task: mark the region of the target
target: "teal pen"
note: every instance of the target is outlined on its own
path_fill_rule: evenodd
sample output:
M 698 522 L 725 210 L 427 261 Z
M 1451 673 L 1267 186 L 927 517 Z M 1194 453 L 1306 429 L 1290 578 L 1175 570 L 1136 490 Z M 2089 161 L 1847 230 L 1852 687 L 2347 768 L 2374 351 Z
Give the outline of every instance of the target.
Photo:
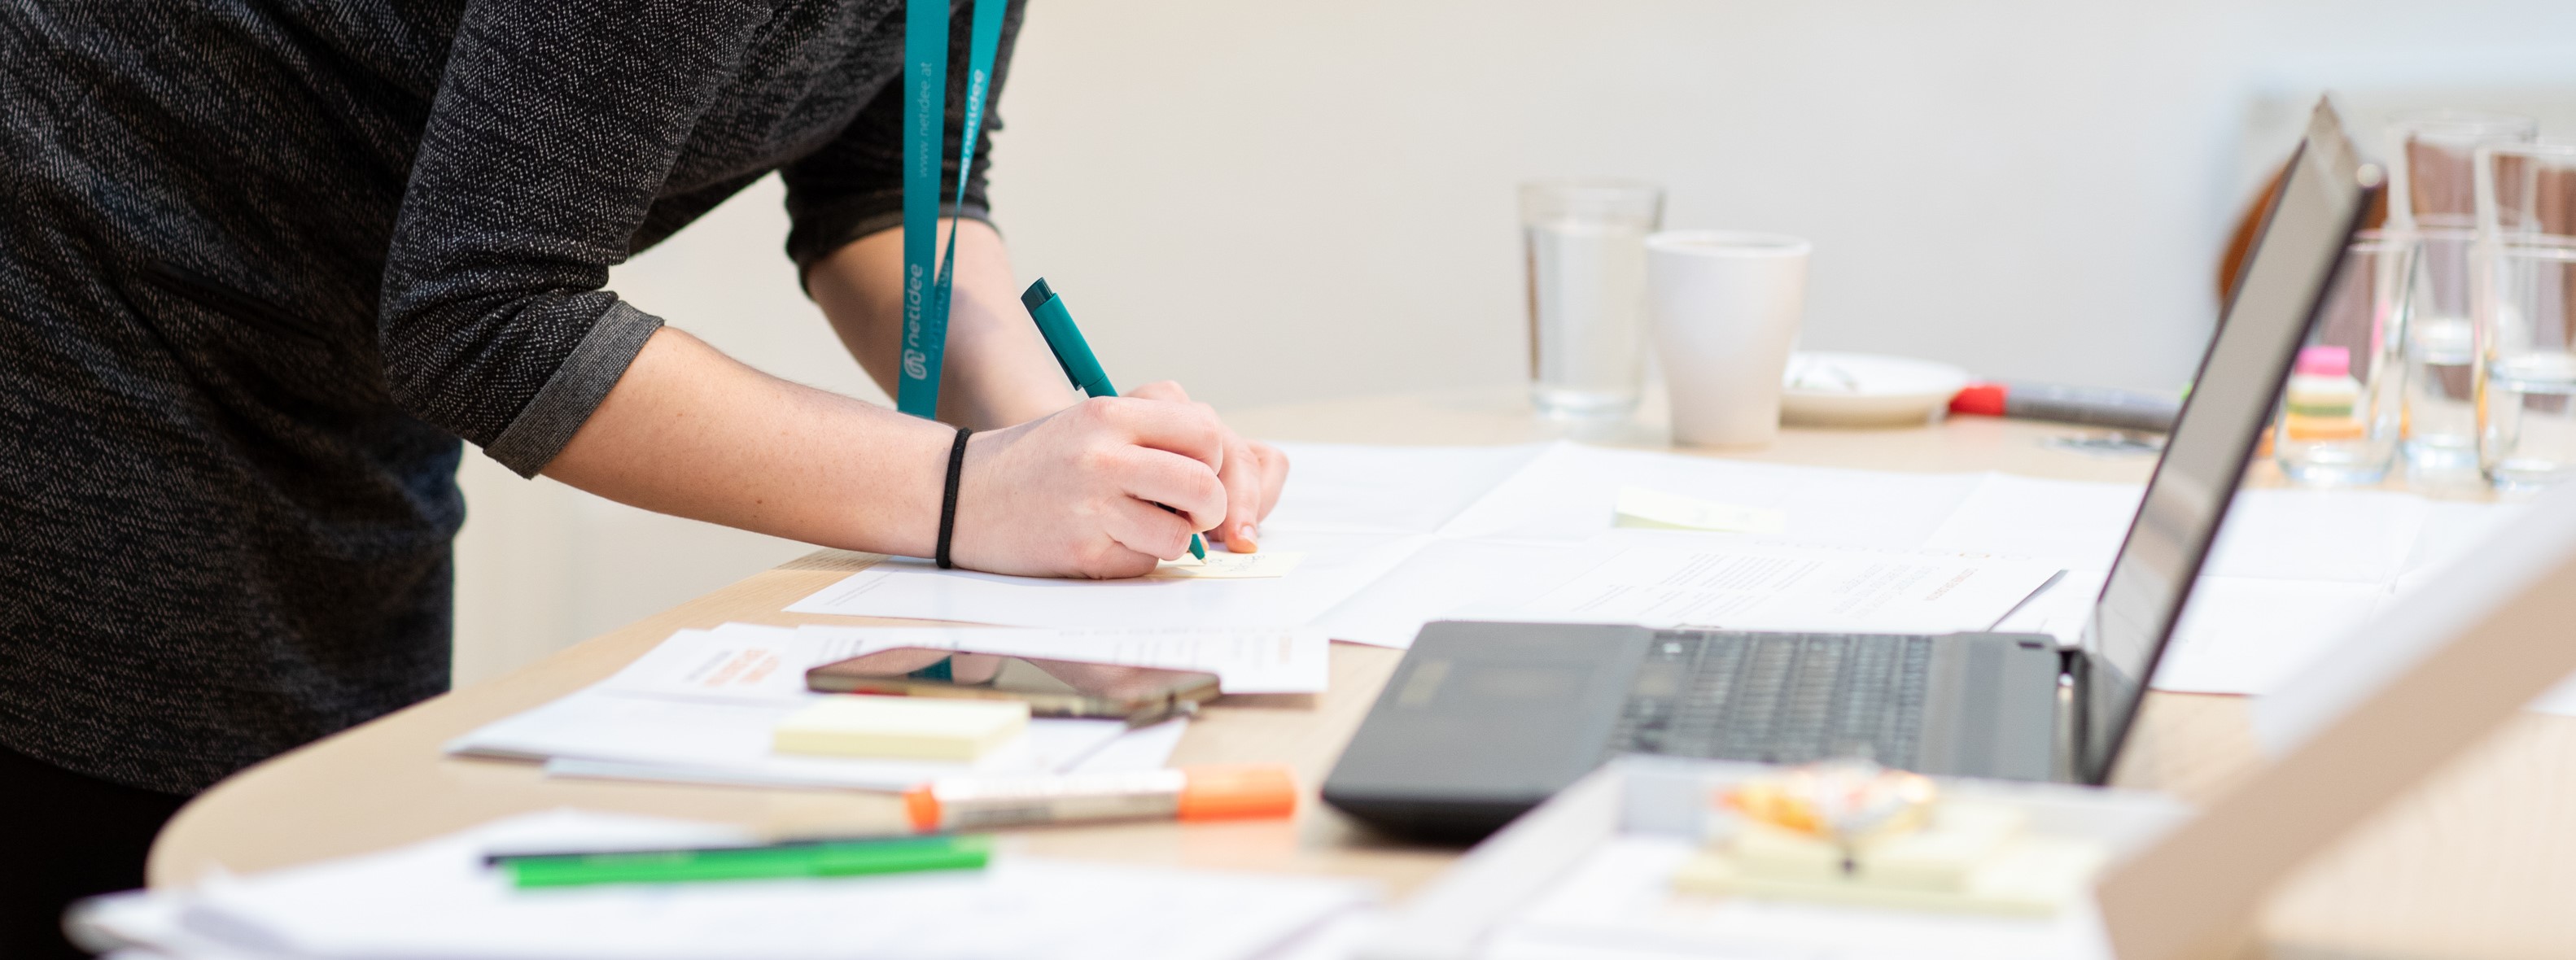
M 1114 397 L 1118 394 L 1074 322 L 1059 296 L 1053 293 L 1044 279 L 1040 277 L 1023 292 L 1022 299 L 1055 357 L 1071 382 L 1085 394 L 1094 397 Z M 1193 556 L 1204 562 L 1206 555 L 1201 536 L 1193 532 L 1189 548 Z

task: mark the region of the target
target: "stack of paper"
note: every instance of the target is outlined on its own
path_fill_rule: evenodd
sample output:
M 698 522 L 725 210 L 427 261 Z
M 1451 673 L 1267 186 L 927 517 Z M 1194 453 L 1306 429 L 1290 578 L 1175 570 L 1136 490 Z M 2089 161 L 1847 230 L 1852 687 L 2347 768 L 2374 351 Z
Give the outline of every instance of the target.
M 1286 444 L 1297 473 L 1264 530 L 1263 547 L 1303 554 L 1291 574 L 1270 580 L 1071 582 L 948 571 L 901 559 L 879 564 L 789 607 L 794 612 L 903 617 L 1040 626 L 1314 625 L 1341 639 L 1402 648 L 1427 620 L 1461 616 L 1691 624 L 1723 627 L 1934 632 L 1989 627 L 2059 570 L 2052 559 L 2002 556 L 1975 543 L 1935 543 L 1945 519 L 1990 478 L 1980 475 L 1899 474 L 1772 465 L 1562 444 L 1495 448 L 1395 448 Z M 1707 524 L 1710 517 L 1731 518 L 1756 535 L 1678 530 L 1618 530 L 1621 497 Z
M 1668 621 L 1722 627 L 1926 632 L 1993 627 L 2076 636 L 2135 512 L 2142 487 L 1984 474 L 1923 474 L 1791 466 L 1563 444 L 1506 447 L 1408 448 L 1283 443 L 1296 474 L 1264 529 L 1263 546 L 1305 555 L 1289 575 L 1262 581 L 1071 583 L 942 571 L 897 560 L 857 574 L 790 607 L 798 612 L 907 617 L 1041 626 L 1313 625 L 1339 639 L 1402 648 L 1427 620 L 1454 617 Z M 2512 506 L 2438 502 L 2387 491 L 2264 489 L 2241 493 L 2155 684 L 2187 692 L 2262 693 L 2329 651 L 2341 631 L 2382 611 L 2405 589 L 2510 521 Z M 1744 533 L 1617 529 L 1642 525 L 1743 527 Z M 2067 574 L 2035 597 L 2028 591 L 2062 568 Z
M 634 960 L 1023 957 L 1224 960 L 1260 956 L 1334 916 L 1375 898 L 1373 888 L 1348 881 L 1074 863 L 998 855 L 985 870 L 866 877 L 517 890 L 482 861 L 493 850 L 643 849 L 744 843 L 751 838 L 720 825 L 573 811 L 519 816 L 406 848 L 239 878 L 214 876 L 189 891 L 130 893 L 88 902 L 75 911 L 72 928 L 85 945 L 137 960 L 339 960 L 624 958 Z
M 1116 720 L 1032 720 L 1025 736 L 972 763 L 785 756 L 772 751 L 772 732 L 779 721 L 823 695 L 806 692 L 802 674 L 813 666 L 896 646 L 928 646 L 1002 653 L 1048 653 L 1057 657 L 1216 671 L 1226 689 L 1242 692 L 1308 692 L 1322 689 L 1326 640 L 1317 631 L 1087 631 L 794 629 L 729 623 L 712 631 L 681 631 L 609 679 L 543 706 L 481 727 L 447 745 L 452 754 L 544 761 L 558 775 L 898 791 L 936 777 L 964 774 L 1160 768 L 1187 723 L 1176 720 L 1132 732 Z

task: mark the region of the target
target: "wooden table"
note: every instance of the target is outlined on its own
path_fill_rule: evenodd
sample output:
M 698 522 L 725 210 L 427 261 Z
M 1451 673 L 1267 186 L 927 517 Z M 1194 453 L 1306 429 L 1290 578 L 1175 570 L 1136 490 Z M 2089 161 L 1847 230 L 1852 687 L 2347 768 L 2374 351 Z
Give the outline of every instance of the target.
M 440 744 L 478 725 L 535 706 L 607 676 L 675 631 L 734 621 L 775 624 L 870 622 L 781 612 L 784 606 L 873 561 L 870 555 L 822 551 L 586 642 L 511 675 L 444 695 L 269 761 L 225 781 L 190 803 L 159 836 L 148 869 L 156 887 L 186 882 L 215 864 L 246 872 L 404 844 L 517 812 L 569 806 L 737 822 L 780 833 L 884 828 L 901 822 L 893 798 L 876 794 L 546 779 L 534 765 L 444 758 Z M 2306 869 L 2266 908 L 2265 937 L 2275 956 L 2565 957 L 2576 950 L 2576 719 L 2528 714 Z M 1187 825 L 1164 823 L 1019 831 L 1009 848 L 1043 855 L 1375 877 L 1400 896 L 1437 873 L 1457 852 L 1374 837 L 1311 796 L 1401 655 L 1398 651 L 1335 643 L 1328 694 L 1223 698 L 1189 729 L 1173 762 L 1287 762 L 1302 773 L 1309 798 L 1294 821 Z M 1997 470 L 2054 478 L 2142 482 L 2151 460 L 2073 452 L 2047 443 L 2075 429 L 1978 417 L 1921 428 L 1889 430 L 1789 430 L 1768 450 L 1712 452 L 1761 461 L 1918 471 Z M 1508 394 L 1437 394 L 1239 410 L 1230 419 L 1249 435 L 1282 439 L 1401 443 L 1511 443 L 1551 435 Z M 2153 694 L 2118 781 L 2205 801 L 2258 761 L 2239 697 Z M 1585 439 L 1626 445 L 1664 446 L 1664 429 L 1650 418 Z

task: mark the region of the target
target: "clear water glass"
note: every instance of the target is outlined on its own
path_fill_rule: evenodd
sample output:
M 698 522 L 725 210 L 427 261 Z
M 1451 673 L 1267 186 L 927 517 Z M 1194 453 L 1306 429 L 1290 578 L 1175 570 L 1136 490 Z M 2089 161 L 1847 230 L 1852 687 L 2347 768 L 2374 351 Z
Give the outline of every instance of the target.
M 1647 341 L 1645 237 L 1660 228 L 1664 192 L 1658 185 L 1609 179 L 1528 182 L 1519 189 L 1525 249 L 1534 405 L 1543 416 L 1562 419 L 1601 420 L 1624 418 L 1636 409 L 1642 390 Z
M 2273 444 L 2275 459 L 2291 480 L 2311 484 L 2366 484 L 2381 481 L 2396 458 L 2402 428 L 2407 367 L 2402 360 L 2418 246 L 2410 237 L 2374 232 L 2363 232 L 2345 251 L 2343 263 L 2301 349 L 2285 389 Z
M 2464 476 L 2477 464 L 2475 393 L 2476 326 L 2471 309 L 2470 253 L 2477 234 L 2469 229 L 2420 229 L 2409 233 L 2416 245 L 2415 279 L 2405 330 L 2404 365 L 2403 452 L 2411 469 L 2421 472 L 2458 472 Z
M 2479 274 L 2477 310 L 2480 328 L 2479 455 L 2481 471 L 2498 489 L 2519 490 L 2551 486 L 2576 475 L 2576 309 L 2576 238 L 2490 238 L 2473 254 Z
M 2477 149 L 2474 164 L 2475 224 L 2480 235 L 2510 239 L 2518 237 L 2576 237 L 2576 141 L 2551 140 L 2526 143 L 2494 144 Z
M 2389 227 L 2470 228 L 2474 214 L 2474 152 L 2481 146 L 2534 141 L 2538 126 L 2535 118 L 2520 115 L 2444 109 L 2401 113 L 2393 117 L 2386 130 L 2390 158 Z
M 2426 474 L 2466 473 L 2477 465 L 2474 390 L 2475 323 L 2471 320 L 2469 254 L 2475 234 L 2475 151 L 2482 146 L 2533 141 L 2538 121 L 2528 116 L 2451 110 L 2399 113 L 2386 128 L 2391 170 L 2389 228 L 2410 231 L 2418 242 L 2418 272 L 2404 350 L 2406 369 L 2402 448 L 2410 470 Z

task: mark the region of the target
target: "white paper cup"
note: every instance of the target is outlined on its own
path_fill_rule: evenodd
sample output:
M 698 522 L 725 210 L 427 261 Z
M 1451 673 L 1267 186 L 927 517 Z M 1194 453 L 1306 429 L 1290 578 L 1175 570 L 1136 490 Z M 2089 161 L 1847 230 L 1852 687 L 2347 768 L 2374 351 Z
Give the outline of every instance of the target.
M 1781 235 L 1725 231 L 1683 230 L 1656 233 L 1647 238 L 1649 311 L 1670 398 L 1673 440 L 1684 445 L 1739 446 L 1767 444 L 1777 437 L 1785 367 L 1801 319 L 1806 267 L 1811 246 L 1805 239 Z

